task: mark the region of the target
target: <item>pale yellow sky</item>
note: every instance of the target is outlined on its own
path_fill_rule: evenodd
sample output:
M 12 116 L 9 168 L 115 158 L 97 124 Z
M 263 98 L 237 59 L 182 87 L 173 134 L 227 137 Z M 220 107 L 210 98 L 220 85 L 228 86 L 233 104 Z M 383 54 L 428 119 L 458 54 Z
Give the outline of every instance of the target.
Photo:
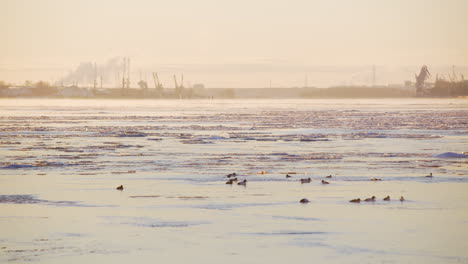
M 163 1 L 139 0 L 0 0 L 0 79 L 15 81 L 39 78 L 55 81 L 82 62 L 97 62 L 103 64 L 109 59 L 118 56 L 131 56 L 134 73 L 157 70 L 167 74 L 163 78 L 169 79 L 171 70 L 183 72 L 195 82 L 203 82 L 210 86 L 264 87 L 270 79 L 277 85 L 302 85 L 306 73 L 311 85 L 325 78 L 331 79 L 321 85 L 332 84 L 335 77 L 327 77 L 309 69 L 341 67 L 352 69 L 375 64 L 382 69 L 393 69 L 405 66 L 419 66 L 425 64 L 430 66 L 468 65 L 468 36 L 465 32 L 468 21 L 468 0 L 290 0 L 286 1 L 262 0 L 239 0 L 233 1 L 211 0 L 179 0 Z M 338 75 L 335 80 L 336 84 L 352 82 L 352 77 L 345 77 L 342 81 Z M 367 70 L 352 73 L 365 75 Z M 406 78 L 402 72 L 398 78 Z M 382 82 L 387 77 L 381 76 Z

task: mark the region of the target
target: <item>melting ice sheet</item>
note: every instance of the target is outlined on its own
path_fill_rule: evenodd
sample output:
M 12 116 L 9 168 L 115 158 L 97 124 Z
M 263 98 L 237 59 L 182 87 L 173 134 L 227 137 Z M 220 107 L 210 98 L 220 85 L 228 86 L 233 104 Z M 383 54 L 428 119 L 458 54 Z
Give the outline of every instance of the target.
M 141 100 L 22 100 L 0 99 L 0 263 L 126 263 L 130 262 L 197 263 L 281 263 L 293 261 L 299 263 L 468 263 L 468 205 L 468 168 L 467 147 L 468 101 L 463 99 L 373 100 L 194 100 L 189 101 Z M 350 199 L 377 197 L 375 202 L 348 203 Z M 246 186 L 225 183 L 233 177 L 247 181 Z M 298 203 L 305 197 L 310 203 Z M 115 189 L 123 184 L 123 190 Z M 390 201 L 382 200 L 389 195 Z

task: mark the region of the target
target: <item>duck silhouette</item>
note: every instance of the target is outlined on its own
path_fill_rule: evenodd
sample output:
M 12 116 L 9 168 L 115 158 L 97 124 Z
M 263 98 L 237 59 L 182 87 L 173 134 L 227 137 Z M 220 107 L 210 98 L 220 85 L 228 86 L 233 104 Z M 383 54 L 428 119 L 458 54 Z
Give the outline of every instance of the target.
M 119 185 L 121 186 L 116 187 L 116 189 L 122 191 L 124 189 L 123 185 Z
M 302 179 L 300 180 L 302 184 L 303 183 L 310 183 L 311 182 L 311 178 L 306 178 L 308 179 Z
M 321 183 L 324 184 L 329 184 L 329 182 L 327 181 L 322 180 Z
M 231 179 L 227 181 L 226 184 L 231 184 L 232 185 L 234 181 Z
M 390 196 L 387 196 L 382 200 L 386 201 L 390 201 Z
M 236 183 L 239 185 L 244 185 L 245 186 L 247 182 L 247 181 L 245 178 L 243 181 Z
M 374 202 L 376 198 L 375 196 L 370 197 L 372 198 L 367 198 L 363 201 L 368 202 Z
M 355 199 L 353 199 L 348 202 L 355 203 L 360 203 L 361 201 L 361 199 L 359 198 Z

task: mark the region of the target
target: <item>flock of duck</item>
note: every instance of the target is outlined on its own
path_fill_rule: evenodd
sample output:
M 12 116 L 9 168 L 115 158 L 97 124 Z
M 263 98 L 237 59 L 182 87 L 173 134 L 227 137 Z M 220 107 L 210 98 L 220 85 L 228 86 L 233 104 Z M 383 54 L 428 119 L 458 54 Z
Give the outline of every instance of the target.
M 246 186 L 247 184 L 247 180 L 245 179 L 242 181 L 238 181 L 237 174 L 235 173 L 231 173 L 225 176 L 230 179 L 225 183 L 231 185 L 235 183 L 237 183 L 237 185 L 241 185 Z M 353 199 L 348 202 L 355 203 L 360 203 L 361 201 L 368 202 L 375 202 L 377 197 L 373 196 L 372 197 L 361 200 L 360 198 Z M 301 184 L 309 183 L 313 180 L 309 177 L 310 178 L 306 178 L 300 179 Z M 308 199 L 304 198 L 300 200 L 300 203 L 306 203 L 310 202 Z M 383 197 L 383 201 L 391 201 L 391 200 L 390 196 Z M 121 191 L 124 189 L 123 185 L 119 185 L 121 186 L 116 187 L 116 189 Z M 375 178 L 371 178 L 370 181 L 380 181 L 383 179 Z M 329 182 L 322 179 L 320 184 L 330 184 Z M 431 172 L 430 174 L 423 177 L 429 178 L 433 178 L 433 174 Z M 404 198 L 402 195 L 399 200 L 402 202 L 406 200 Z M 324 178 L 330 179 L 334 176 L 330 175 L 329 175 Z M 292 176 L 288 174 L 286 174 L 286 178 L 291 178 Z M 259 174 L 265 174 L 264 170 Z
M 376 197 L 374 196 L 370 197 L 372 198 L 367 198 L 363 200 L 362 200 L 359 198 L 350 200 L 349 202 L 354 203 L 360 203 L 361 201 L 368 202 L 374 202 L 376 201 Z M 384 201 L 391 201 L 390 196 L 385 196 L 387 197 L 383 198 Z M 406 200 L 404 198 L 402 195 L 399 200 L 402 202 Z
M 232 173 L 225 176 L 230 179 L 225 183 L 233 185 L 232 184 L 236 183 L 239 185 L 245 185 L 247 184 L 247 180 L 245 179 L 242 181 L 238 182 L 238 178 L 235 176 L 239 176 L 235 173 Z M 300 179 L 300 182 L 303 183 L 309 183 L 313 180 L 310 178 L 306 178 L 304 179 Z M 330 184 L 328 181 L 322 180 L 321 183 L 324 184 Z M 292 176 L 288 174 L 286 174 L 286 178 L 291 178 Z M 328 175 L 330 176 L 326 176 L 325 178 L 332 178 L 332 175 Z M 263 171 L 259 173 L 261 174 L 265 174 L 265 172 Z M 235 178 L 230 178 L 233 177 Z
M 362 200 L 359 198 L 350 200 L 349 202 L 354 203 L 360 203 L 361 201 L 368 202 L 375 202 L 377 197 L 373 196 L 371 198 L 367 198 L 363 200 Z M 391 201 L 390 196 L 385 196 L 387 197 L 383 198 L 383 201 Z M 429 178 L 433 178 L 433 174 L 431 172 L 430 174 L 423 177 Z M 381 181 L 381 179 L 373 178 L 372 177 L 371 181 Z M 402 202 L 406 200 L 404 198 L 402 195 L 399 200 Z
M 247 180 L 245 179 L 242 181 L 238 182 L 238 178 L 235 176 L 239 176 L 235 173 L 231 173 L 225 176 L 230 179 L 225 183 L 233 185 L 231 184 L 237 183 L 238 185 L 242 185 L 246 186 L 247 184 Z M 360 198 L 353 199 L 348 202 L 355 203 L 360 203 L 361 201 L 368 202 L 375 202 L 377 197 L 373 196 L 372 197 L 361 200 Z M 309 176 L 309 178 L 300 179 L 301 184 L 308 183 L 309 183 L 313 180 Z M 300 203 L 306 203 L 310 202 L 308 199 L 304 198 L 300 200 Z M 383 201 L 391 201 L 391 200 L 390 196 L 383 197 Z M 382 179 L 376 178 L 371 178 L 370 181 L 382 181 Z M 329 182 L 322 179 L 320 184 L 330 184 Z M 429 175 L 423 176 L 427 178 L 432 178 L 434 174 L 430 173 Z M 402 202 L 406 200 L 405 199 L 402 195 L 399 200 Z M 330 175 L 329 175 L 324 178 L 330 179 L 334 176 Z M 291 178 L 292 176 L 288 174 L 286 174 L 286 178 Z M 259 174 L 265 174 L 264 170 Z

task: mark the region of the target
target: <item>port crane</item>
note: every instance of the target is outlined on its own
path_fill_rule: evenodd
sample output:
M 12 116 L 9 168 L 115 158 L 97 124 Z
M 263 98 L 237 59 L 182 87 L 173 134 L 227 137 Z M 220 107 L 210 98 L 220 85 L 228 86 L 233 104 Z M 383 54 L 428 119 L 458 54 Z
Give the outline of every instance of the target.
M 431 77 L 431 75 L 426 65 L 423 65 L 418 76 L 415 73 L 416 85 L 416 93 L 419 95 L 423 95 L 425 86 L 425 81 Z
M 175 93 L 178 98 L 182 98 L 182 94 L 184 89 L 183 83 L 184 77 L 182 73 L 181 77 L 181 81 L 180 85 L 178 85 L 176 75 L 173 75 L 174 80 L 175 84 Z
M 159 78 L 157 72 L 153 72 L 153 78 L 156 91 L 156 93 L 160 96 L 162 94 L 163 90 L 164 89 L 162 84 L 160 83 Z

